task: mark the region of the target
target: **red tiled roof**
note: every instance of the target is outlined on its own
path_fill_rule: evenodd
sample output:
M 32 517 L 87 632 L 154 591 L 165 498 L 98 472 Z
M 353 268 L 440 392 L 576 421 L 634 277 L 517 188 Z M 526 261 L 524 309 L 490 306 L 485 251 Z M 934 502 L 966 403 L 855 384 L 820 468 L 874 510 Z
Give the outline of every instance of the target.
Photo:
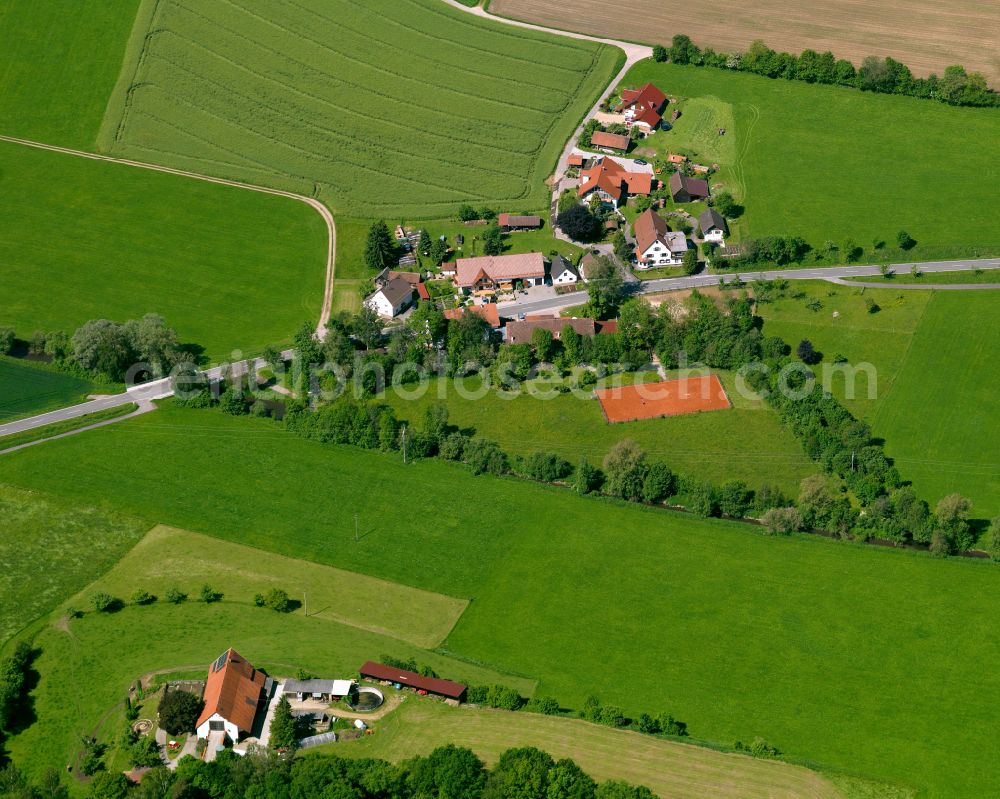
M 486 304 L 466 306 L 454 309 L 446 309 L 444 313 L 445 319 L 458 320 L 465 312 L 477 314 L 485 319 L 492 328 L 500 328 L 500 319 L 496 303 L 484 303 Z
M 399 277 L 405 280 L 412 285 L 415 286 L 421 282 L 422 278 L 419 272 L 408 272 L 391 270 L 387 273 L 390 280 L 395 277 Z
M 425 677 L 414 672 L 399 669 L 368 660 L 359 670 L 360 676 L 380 680 L 384 680 L 454 699 L 461 699 L 467 690 L 466 685 L 438 678 Z
M 639 253 L 644 253 L 656 240 L 665 243 L 668 226 L 664 218 L 655 213 L 652 209 L 648 209 L 636 218 L 633 226 L 636 243 L 636 248 Z
M 622 109 L 634 108 L 634 121 L 644 123 L 654 128 L 658 126 L 662 120 L 662 112 L 667 100 L 665 94 L 654 85 L 650 83 L 646 83 L 637 90 L 622 90 Z
M 424 283 L 418 283 L 416 286 L 417 293 L 420 299 L 425 300 L 430 300 L 430 295 L 428 289 Z
M 577 154 L 570 154 L 568 161 L 568 166 L 581 166 L 584 164 L 585 160 L 584 156 Z
M 512 280 L 516 279 L 545 277 L 545 262 L 541 252 L 493 256 L 484 256 L 456 259 L 456 284 L 461 287 L 472 287 L 482 276 L 494 281 Z
M 549 318 L 518 321 L 514 321 L 507 324 L 505 338 L 508 343 L 530 343 L 533 331 L 537 329 L 545 329 L 552 333 L 553 337 L 558 339 L 566 326 L 571 326 L 579 335 L 589 337 L 595 335 L 596 329 L 594 320 L 587 318 Z
M 598 334 L 612 334 L 618 332 L 618 320 L 602 320 L 596 322 Z
M 601 162 L 587 170 L 583 174 L 585 179 L 578 188 L 578 196 L 582 197 L 593 190 L 600 189 L 619 202 L 623 192 L 646 195 L 650 194 L 652 187 L 652 175 L 645 172 L 630 172 L 611 158 L 604 158 Z
M 212 716 L 217 713 L 242 731 L 249 732 L 252 728 L 265 679 L 264 675 L 256 670 L 252 665 L 231 648 L 210 666 L 204 692 L 204 708 L 195 726 L 200 726 Z

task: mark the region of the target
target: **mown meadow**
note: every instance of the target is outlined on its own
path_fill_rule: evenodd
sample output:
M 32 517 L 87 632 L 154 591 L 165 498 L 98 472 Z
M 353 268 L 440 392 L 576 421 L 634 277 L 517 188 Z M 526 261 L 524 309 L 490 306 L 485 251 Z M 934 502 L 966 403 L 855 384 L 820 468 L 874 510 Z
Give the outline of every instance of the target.
M 829 240 L 842 249 L 848 238 L 865 249 L 867 259 L 882 257 L 872 250 L 875 239 L 894 249 L 897 231 L 906 230 L 918 244 L 900 259 L 930 260 L 944 254 L 968 255 L 1000 250 L 1000 218 L 992 211 L 1000 201 L 1000 155 L 995 144 L 1000 117 L 998 110 L 957 108 L 906 97 L 870 94 L 851 89 L 806 84 L 647 60 L 634 66 L 622 83 L 631 86 L 651 81 L 668 94 L 731 105 L 735 121 L 723 138 L 735 137 L 735 160 L 721 173 L 746 208 L 742 231 L 753 237 L 772 235 L 799 236 L 821 250 Z M 671 132 L 660 133 L 658 146 L 670 147 Z M 679 147 L 690 146 L 690 130 L 678 139 Z M 700 149 L 719 148 L 706 142 Z M 691 121 L 679 126 L 684 133 Z
M 318 196 L 338 214 L 443 217 L 463 203 L 514 201 L 541 210 L 546 204 L 544 181 L 574 126 L 603 88 L 622 54 L 613 48 L 526 31 L 471 18 L 435 0 L 403 0 L 389 8 L 375 0 L 331 0 L 318 4 L 288 0 L 263 6 L 244 2 L 200 4 L 179 0 L 145 1 L 140 9 L 122 74 L 102 127 L 100 147 L 114 153 Z
M 177 330 L 182 342 L 200 345 L 211 358 L 227 358 L 233 350 L 258 351 L 268 344 L 286 341 L 303 320 L 318 318 L 326 269 L 327 229 L 314 209 L 293 200 L 120 165 L 104 163 L 0 141 L 0 280 L 5 294 L 0 309 L 0 325 L 13 326 L 20 338 L 29 339 L 35 330 L 71 332 L 88 320 L 106 318 L 121 322 L 155 311 Z
M 995 602 L 1000 571 L 984 561 L 950 560 L 811 537 L 767 538 L 754 527 L 576 496 L 568 491 L 508 479 L 474 478 L 462 467 L 435 460 L 402 465 L 400 458 L 294 438 L 266 420 L 230 419 L 216 411 L 166 410 L 5 457 L 4 481 L 19 486 L 37 486 L 80 503 L 100 495 L 110 507 L 133 509 L 148 522 L 163 523 L 473 601 L 440 651 L 540 681 L 537 692 L 577 708 L 591 692 L 631 713 L 668 711 L 685 721 L 697 738 L 725 743 L 763 736 L 789 755 L 891 782 L 927 787 L 928 796 L 979 796 L 991 786 L 989 773 L 969 766 L 970 758 L 996 759 L 992 722 L 1000 708 L 1000 681 L 990 669 L 969 669 L 955 681 L 955 662 L 990 663 L 1000 655 Z M 185 625 L 184 650 L 158 648 L 155 659 L 133 652 L 120 674 L 199 661 L 206 649 L 244 641 L 276 649 L 300 624 L 251 631 L 235 619 L 225 631 L 202 617 L 203 604 Z M 78 645 L 103 648 L 103 641 L 132 640 L 141 609 L 127 609 L 119 616 L 84 620 L 94 625 Z M 66 659 L 62 638 L 40 664 L 43 675 Z M 152 629 L 174 629 L 187 615 L 166 608 Z M 128 451 L 127 465 L 115 456 Z
M 99 392 L 103 388 L 86 379 L 62 372 L 42 364 L 8 357 L 0 356 L 0 424 L 25 416 L 36 414 L 84 401 L 89 394 Z

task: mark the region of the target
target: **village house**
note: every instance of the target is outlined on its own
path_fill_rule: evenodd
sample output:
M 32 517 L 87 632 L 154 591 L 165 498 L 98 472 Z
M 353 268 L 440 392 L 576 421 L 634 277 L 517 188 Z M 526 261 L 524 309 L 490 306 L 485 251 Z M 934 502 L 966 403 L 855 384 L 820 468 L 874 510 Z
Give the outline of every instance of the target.
M 531 253 L 490 256 L 483 256 L 457 259 L 455 280 L 458 287 L 465 293 L 480 291 L 510 290 L 518 283 L 527 286 L 543 285 L 546 275 L 546 260 L 540 252 Z
M 258 712 L 267 702 L 273 686 L 273 681 L 255 668 L 234 650 L 230 648 L 216 659 L 210 667 L 203 694 L 204 708 L 196 723 L 197 737 L 207 739 L 214 733 L 222 733 L 234 743 L 252 732 Z
M 702 234 L 702 238 L 706 241 L 718 243 L 725 247 L 724 239 L 728 232 L 728 228 L 725 218 L 713 208 L 708 208 L 700 214 L 698 219 Z
M 397 275 L 388 280 L 364 301 L 365 306 L 371 308 L 378 316 L 388 319 L 394 318 L 404 311 L 411 305 L 414 291 L 414 286 L 405 278 Z
M 585 166 L 587 159 L 584 155 L 577 153 L 572 153 L 568 158 L 567 163 L 569 167 L 581 168 Z
M 595 131 L 591 137 L 591 143 L 593 147 L 604 152 L 618 151 L 624 154 L 628 149 L 631 142 L 629 136 L 622 134 L 617 134 L 601 131 Z
M 569 260 L 562 256 L 556 256 L 552 262 L 551 269 L 552 285 L 570 285 L 575 284 L 580 281 L 580 275 L 579 271 Z
M 613 159 L 605 157 L 583 172 L 581 183 L 577 189 L 578 199 L 585 200 L 595 193 L 605 203 L 617 208 L 627 200 L 629 195 L 642 195 L 647 196 L 651 193 L 653 177 L 649 172 L 636 172 L 630 171 Z
M 652 210 L 648 209 L 635 220 L 634 227 L 636 246 L 636 259 L 638 267 L 644 269 L 680 264 L 688 247 L 685 233 L 669 231 L 666 221 Z
M 662 114 L 667 102 L 667 96 L 653 84 L 647 83 L 638 89 L 626 89 L 622 91 L 619 110 L 623 112 L 627 126 L 636 125 L 650 132 L 655 131 L 662 124 Z
M 509 322 L 506 326 L 504 338 L 505 342 L 511 344 L 531 343 L 533 332 L 537 329 L 544 329 L 549 331 L 555 340 L 559 340 L 564 329 L 569 326 L 582 336 L 589 337 L 594 336 L 597 330 L 595 320 L 588 318 L 554 318 L 550 317 Z
M 701 179 L 688 177 L 679 172 L 674 172 L 669 179 L 669 186 L 673 202 L 683 203 L 707 199 L 709 195 L 709 187 L 707 181 Z
M 530 230 L 540 228 L 543 224 L 542 220 L 539 216 L 529 215 L 516 215 L 503 213 L 498 216 L 497 222 L 499 227 L 506 231 L 511 232 Z

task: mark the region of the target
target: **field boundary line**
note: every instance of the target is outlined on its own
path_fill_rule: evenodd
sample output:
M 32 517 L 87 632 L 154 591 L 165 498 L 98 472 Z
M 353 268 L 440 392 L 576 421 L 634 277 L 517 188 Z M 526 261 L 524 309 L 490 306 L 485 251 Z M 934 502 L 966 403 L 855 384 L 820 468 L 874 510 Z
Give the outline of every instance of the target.
M 328 240 L 324 294 L 320 316 L 316 329 L 317 336 L 322 337 L 331 313 L 334 281 L 336 246 L 336 230 L 334 218 L 330 210 L 319 200 L 289 191 L 264 187 L 235 180 L 215 177 L 166 166 L 73 149 L 4 135 L 0 135 L 0 141 L 52 152 L 174 175 L 269 195 L 283 197 L 303 203 L 314 209 L 321 217 L 327 226 Z

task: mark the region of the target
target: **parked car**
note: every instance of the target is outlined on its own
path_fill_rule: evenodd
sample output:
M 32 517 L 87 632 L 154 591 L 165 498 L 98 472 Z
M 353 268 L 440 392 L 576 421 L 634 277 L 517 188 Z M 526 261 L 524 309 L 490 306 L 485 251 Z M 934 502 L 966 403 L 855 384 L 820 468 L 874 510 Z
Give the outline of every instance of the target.
M 648 165 L 648 161 L 641 159 L 635 159 L 634 162 L 637 165 L 639 165 L 643 166 Z

